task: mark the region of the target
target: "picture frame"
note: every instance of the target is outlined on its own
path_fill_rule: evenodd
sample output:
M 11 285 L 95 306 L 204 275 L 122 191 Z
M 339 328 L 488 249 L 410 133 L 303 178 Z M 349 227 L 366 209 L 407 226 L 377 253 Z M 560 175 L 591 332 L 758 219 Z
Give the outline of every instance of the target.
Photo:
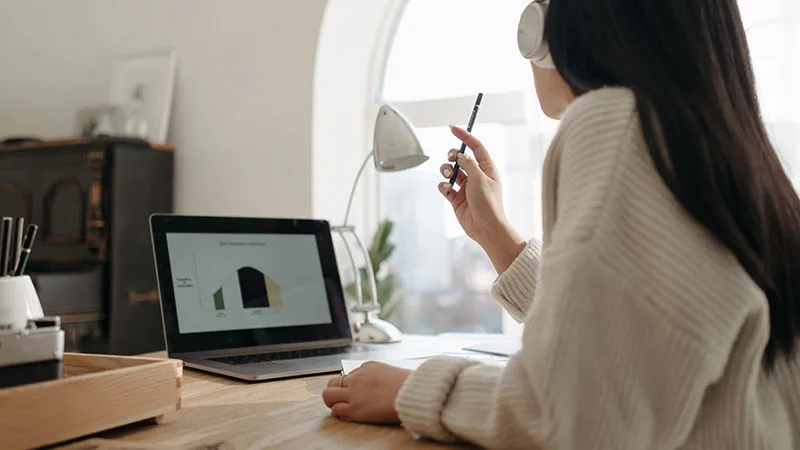
M 170 48 L 120 56 L 114 63 L 109 95 L 109 104 L 120 107 L 124 112 L 125 118 L 124 134 L 140 137 L 154 143 L 167 143 L 176 67 L 176 52 Z

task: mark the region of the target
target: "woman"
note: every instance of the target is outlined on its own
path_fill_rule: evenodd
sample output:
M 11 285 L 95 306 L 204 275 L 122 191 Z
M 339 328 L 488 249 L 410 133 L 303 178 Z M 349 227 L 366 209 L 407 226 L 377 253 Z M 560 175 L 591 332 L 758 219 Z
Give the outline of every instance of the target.
M 491 448 L 626 449 L 800 449 L 800 204 L 762 125 L 741 18 L 735 0 L 551 0 L 543 37 L 549 45 L 555 70 L 533 65 L 535 85 L 544 112 L 562 122 L 545 161 L 543 187 L 544 240 L 541 246 L 524 242 L 505 220 L 496 168 L 480 141 L 457 127 L 452 132 L 473 150 L 475 158 L 457 157 L 466 174 L 458 177 L 459 191 L 444 182 L 440 187 L 467 233 L 484 248 L 500 275 L 492 289 L 495 299 L 525 325 L 522 350 L 501 369 L 467 360 L 441 357 L 428 360 L 414 373 L 372 362 L 342 379 L 333 379 L 322 397 L 338 418 L 363 422 L 400 423 L 416 434 L 443 441 L 467 440 Z M 448 178 L 453 168 L 445 164 L 441 172 Z

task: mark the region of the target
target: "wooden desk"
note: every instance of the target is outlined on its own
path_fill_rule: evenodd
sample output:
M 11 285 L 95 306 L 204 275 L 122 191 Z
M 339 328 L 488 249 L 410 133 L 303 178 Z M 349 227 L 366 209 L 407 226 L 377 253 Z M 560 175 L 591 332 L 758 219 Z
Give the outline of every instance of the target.
M 446 448 L 446 446 L 413 438 L 401 427 L 375 426 L 344 422 L 332 417 L 329 410 L 322 401 L 321 393 L 334 374 L 269 382 L 247 383 L 185 368 L 181 411 L 166 416 L 160 424 L 137 424 L 108 432 L 61 448 L 73 450 L 191 449 L 195 450 L 283 449 L 401 449 Z M 479 336 L 406 336 L 403 342 L 398 345 L 429 349 L 434 348 L 436 352 L 468 354 L 461 350 L 467 344 L 483 338 Z M 486 335 L 483 340 L 492 339 Z

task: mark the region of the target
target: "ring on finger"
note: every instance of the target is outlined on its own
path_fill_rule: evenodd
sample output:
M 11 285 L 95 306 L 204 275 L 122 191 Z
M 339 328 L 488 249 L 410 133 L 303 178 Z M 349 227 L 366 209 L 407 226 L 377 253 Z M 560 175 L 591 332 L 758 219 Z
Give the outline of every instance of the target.
M 345 375 L 344 373 L 340 373 L 339 383 L 339 387 L 344 387 L 343 384 L 343 382 Z

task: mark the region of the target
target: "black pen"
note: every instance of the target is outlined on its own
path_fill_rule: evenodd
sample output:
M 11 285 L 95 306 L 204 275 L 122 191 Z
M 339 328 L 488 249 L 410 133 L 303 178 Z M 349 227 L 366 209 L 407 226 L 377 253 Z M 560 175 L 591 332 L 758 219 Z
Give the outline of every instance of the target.
M 27 228 L 23 242 L 18 265 L 13 275 L 15 276 L 19 276 L 23 275 L 28 261 L 38 228 L 38 226 L 34 224 L 29 224 Z
M 8 266 L 10 249 L 12 228 L 13 224 L 13 217 L 3 217 L 2 228 L 0 231 L 0 268 L 2 271 L 2 276 L 8 276 Z
M 22 216 L 16 219 L 16 224 L 12 226 L 11 250 L 9 257 L 9 262 L 7 272 L 12 277 L 16 270 L 20 256 L 24 232 L 24 224 L 25 220 Z
M 471 133 L 478 112 L 479 110 L 483 95 L 483 93 L 479 93 L 472 111 L 468 124 L 466 131 Z M 450 185 L 454 185 L 460 168 L 457 161 L 454 166 L 453 175 L 449 181 Z M 459 153 L 463 154 L 466 150 L 466 144 L 462 143 Z

